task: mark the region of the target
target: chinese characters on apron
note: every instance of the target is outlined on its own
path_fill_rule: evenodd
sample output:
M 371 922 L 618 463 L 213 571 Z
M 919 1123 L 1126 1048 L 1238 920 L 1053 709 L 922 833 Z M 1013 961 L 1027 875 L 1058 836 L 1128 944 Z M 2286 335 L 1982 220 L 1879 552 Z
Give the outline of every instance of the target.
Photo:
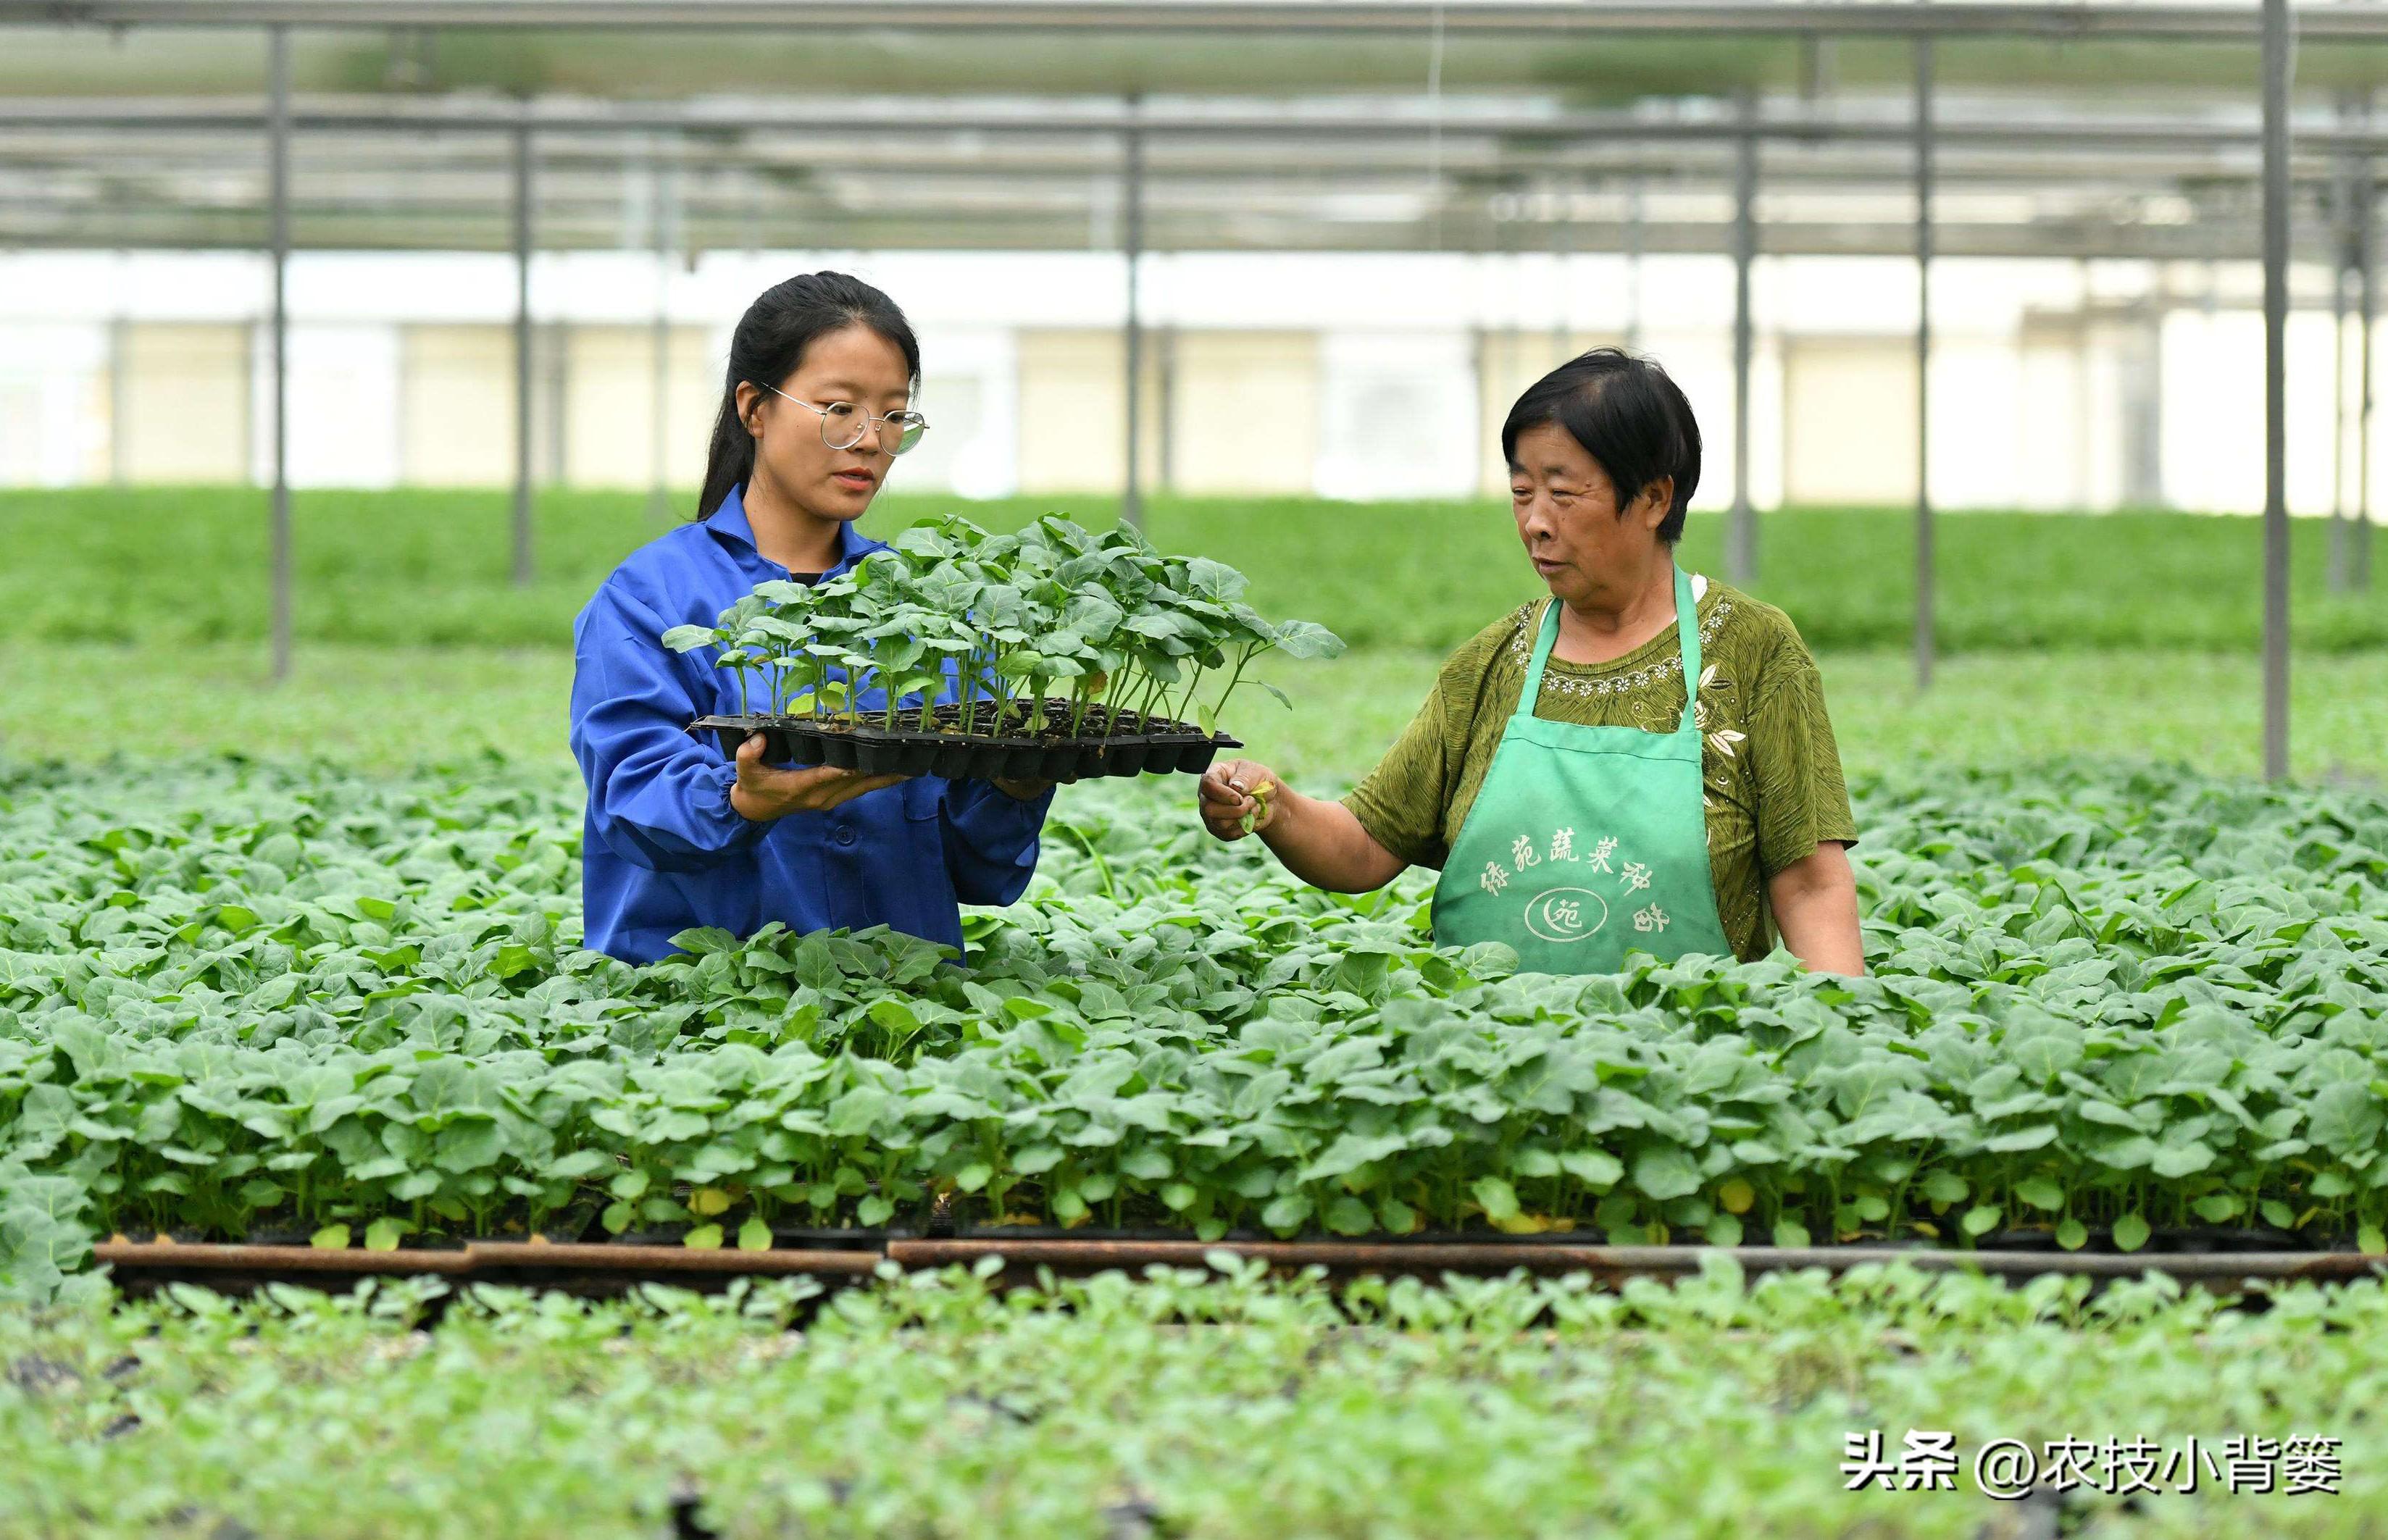
M 1543 720 L 1533 713 L 1558 631 L 1558 600 L 1547 605 L 1518 701 L 1436 886 L 1432 905 L 1434 940 L 1449 947 L 1498 940 L 1517 950 L 1521 971 L 1575 974 L 1620 971 L 1630 948 L 1669 960 L 1691 953 L 1734 955 L 1715 904 L 1704 809 L 1702 740 L 1694 714 L 1702 661 L 1696 606 L 1688 574 L 1675 574 L 1677 628 L 1687 695 L 1682 719 L 1672 733 L 1651 733 L 1633 726 L 1587 726 Z

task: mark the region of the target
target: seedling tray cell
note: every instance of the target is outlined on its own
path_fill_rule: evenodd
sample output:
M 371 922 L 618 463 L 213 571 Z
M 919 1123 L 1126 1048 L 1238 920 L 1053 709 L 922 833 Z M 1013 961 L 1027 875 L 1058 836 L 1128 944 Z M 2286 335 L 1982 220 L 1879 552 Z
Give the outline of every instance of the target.
M 1150 766 L 1151 745 L 1150 735 L 1131 735 L 1106 741 L 1102 751 L 1108 774 L 1118 776 L 1135 776 L 1144 773 Z
M 709 734 L 714 738 L 726 759 L 732 759 L 750 732 L 762 731 L 766 739 L 764 762 L 774 766 L 806 768 L 824 764 L 824 744 L 819 737 L 809 735 L 799 737 L 768 725 L 769 717 L 704 717 L 692 725 L 689 732 L 701 738 Z
M 1241 740 L 1179 723 L 1137 724 L 1155 730 L 1104 736 L 1049 736 L 1039 738 L 919 730 L 918 712 L 906 712 L 909 726 L 855 725 L 811 718 L 756 714 L 699 717 L 687 729 L 694 736 L 712 738 L 729 759 L 752 732 L 764 734 L 766 764 L 796 767 L 822 765 L 872 775 L 1066 781 L 1183 772 L 1199 774 L 1209 767 L 1220 751 L 1242 748 Z

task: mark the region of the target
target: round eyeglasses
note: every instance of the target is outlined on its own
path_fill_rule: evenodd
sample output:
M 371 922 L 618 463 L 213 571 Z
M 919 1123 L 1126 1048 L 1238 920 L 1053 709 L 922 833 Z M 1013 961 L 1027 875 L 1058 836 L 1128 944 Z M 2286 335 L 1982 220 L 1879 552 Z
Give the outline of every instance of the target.
M 832 401 L 819 405 L 794 398 L 768 385 L 763 388 L 819 414 L 821 440 L 827 448 L 837 450 L 851 449 L 861 444 L 875 427 L 880 449 L 892 456 L 902 455 L 916 447 L 928 426 L 927 419 L 916 411 L 905 410 L 875 416 L 851 401 Z

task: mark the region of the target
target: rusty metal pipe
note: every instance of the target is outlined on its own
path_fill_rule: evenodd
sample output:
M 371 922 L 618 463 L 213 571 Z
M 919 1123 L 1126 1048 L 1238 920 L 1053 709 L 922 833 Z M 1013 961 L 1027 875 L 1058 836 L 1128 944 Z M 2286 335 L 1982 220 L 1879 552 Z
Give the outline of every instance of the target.
M 264 1273 L 291 1272 L 366 1276 L 461 1275 L 471 1271 L 470 1253 L 463 1249 L 429 1249 L 392 1251 L 337 1250 L 298 1245 L 275 1245 L 109 1242 L 95 1244 L 93 1262 L 120 1269 L 228 1271 Z
M 2168 1253 L 2119 1254 L 1933 1249 L 1877 1246 L 1777 1247 L 1620 1246 L 1522 1242 L 1289 1242 L 1024 1238 L 1014 1239 L 889 1240 L 882 1249 L 746 1251 L 656 1245 L 472 1242 L 458 1248 L 380 1252 L 278 1245 L 108 1242 L 95 1246 L 93 1259 L 134 1278 L 164 1273 L 321 1280 L 332 1276 L 510 1277 L 528 1271 L 553 1281 L 621 1282 L 644 1278 L 689 1280 L 802 1275 L 852 1281 L 870 1277 L 883 1260 L 913 1269 L 971 1265 L 997 1256 L 1015 1274 L 1043 1267 L 1068 1275 L 1164 1266 L 1202 1269 L 1213 1253 L 1263 1262 L 1280 1273 L 1318 1266 L 1333 1275 L 1498 1275 L 1519 1269 L 1537 1277 L 1584 1273 L 1612 1286 L 1635 1278 L 1667 1281 L 1696 1275 L 1709 1255 L 1729 1256 L 1749 1273 L 1820 1268 L 1837 1274 L 1861 1266 L 1903 1262 L 1924 1272 L 1970 1271 L 2016 1281 L 2052 1273 L 2112 1280 L 2159 1272 L 2185 1282 L 2224 1287 L 2250 1281 L 2354 1280 L 2388 1274 L 2388 1258 L 2348 1252 Z
M 1924 1271 L 1971 1271 L 2015 1280 L 2054 1273 L 2113 1279 L 2158 1271 L 2186 1281 L 2295 1279 L 2318 1281 L 2356 1279 L 2388 1271 L 2388 1259 L 2350 1253 L 2136 1254 L 2011 1252 L 1856 1246 L 1797 1248 L 1575 1245 L 1518 1243 L 1451 1243 L 1106 1241 L 891 1240 L 887 1257 L 908 1269 L 972 1265 L 990 1256 L 1020 1268 L 1050 1267 L 1056 1273 L 1163 1266 L 1203 1268 L 1207 1255 L 1222 1251 L 1289 1272 L 1315 1265 L 1334 1273 L 1366 1272 L 1432 1276 L 1445 1271 L 1479 1275 L 1522 1269 L 1536 1276 L 1584 1272 L 1612 1282 L 1629 1278 L 1673 1279 L 1696 1275 L 1709 1254 L 1730 1256 L 1748 1273 L 1823 1268 L 1836 1274 L 1867 1264 L 1904 1263 Z
M 264 1275 L 419 1276 L 464 1277 L 518 1269 L 612 1278 L 627 1274 L 739 1276 L 810 1274 L 830 1277 L 868 1277 L 883 1258 L 878 1251 L 691 1249 L 681 1246 L 472 1242 L 459 1248 L 375 1251 L 278 1245 L 108 1242 L 95 1245 L 93 1261 L 127 1271 L 218 1271 Z

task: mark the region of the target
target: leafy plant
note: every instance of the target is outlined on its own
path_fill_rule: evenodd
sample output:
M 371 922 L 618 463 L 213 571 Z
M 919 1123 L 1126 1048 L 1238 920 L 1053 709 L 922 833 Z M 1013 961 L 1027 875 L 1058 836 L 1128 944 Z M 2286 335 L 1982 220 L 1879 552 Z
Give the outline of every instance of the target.
M 311 1238 L 346 1225 L 350 1244 L 572 1227 L 744 1232 L 750 1223 L 876 1224 L 947 1191 L 972 1222 L 1176 1226 L 1195 1234 L 1569 1229 L 1594 1239 L 1818 1242 L 1912 1236 L 1960 1247 L 2006 1231 L 2131 1250 L 2181 1227 L 2223 1226 L 2380 1247 L 2388 1213 L 2388 803 L 2374 792 L 2253 788 L 2176 774 L 1947 775 L 1860 786 L 1868 978 L 1817 979 L 1784 963 L 1689 959 L 1584 980 L 1509 975 L 1505 948 L 1439 953 L 1424 932 L 1421 881 L 1360 899 L 1308 890 L 1242 847 L 1220 847 L 1146 792 L 1090 790 L 1051 823 L 1043 869 L 1022 905 L 968 918 L 966 959 L 897 934 L 689 933 L 681 957 L 640 969 L 578 950 L 576 789 L 479 770 L 406 783 L 222 766 L 105 790 L 40 774 L 0 781 L 0 1270 L 32 1292 L 56 1287 L 110 1230 Z
M 1721 1258 L 1672 1288 L 1557 1280 L 1278 1280 L 1224 1257 L 1206 1268 L 1066 1281 L 985 1278 L 958 1269 L 883 1279 L 825 1299 L 810 1279 L 734 1283 L 721 1296 L 653 1288 L 615 1302 L 418 1280 L 331 1295 L 279 1287 L 235 1300 L 189 1289 L 98 1309 L 0 1311 L 0 1534 L 133 1538 L 183 1533 L 291 1537 L 502 1534 L 526 1540 L 645 1540 L 661 1534 L 865 1535 L 938 1533 L 1100 1536 L 1135 1525 L 1185 1536 L 1426 1533 L 1464 1540 L 1585 1534 L 1638 1540 L 1748 1531 L 1807 1540 L 1861 1533 L 1975 1540 L 1990 1504 L 1977 1493 L 1912 1494 L 1855 1489 L 1837 1467 L 1851 1433 L 1878 1428 L 1893 1463 L 1905 1429 L 1952 1429 L 1963 1492 L 1978 1448 L 1997 1437 L 2040 1448 L 2123 1413 L 2158 1458 L 2136 1503 L 2109 1473 L 2131 1455 L 2087 1455 L 2067 1503 L 2090 1534 L 2140 1537 L 2250 1532 L 2293 1540 L 2352 1540 L 2375 1531 L 2388 1480 L 2361 1407 L 2388 1368 L 2388 1294 L 2378 1284 L 2278 1287 L 2255 1309 L 2155 1280 L 2023 1286 L 1899 1267 L 1750 1276 Z M 2266 1473 L 2336 1429 L 2334 1494 L 2252 1496 L 2204 1471 L 2161 1471 L 2166 1451 L 2235 1461 L 2226 1439 L 2266 1441 Z
M 1160 721 L 1199 720 L 1213 731 L 1251 661 L 1273 649 L 1299 658 L 1330 658 L 1343 649 L 1333 634 L 1311 622 L 1268 623 L 1242 600 L 1246 578 L 1216 561 L 1164 556 L 1130 525 L 1096 534 L 1051 514 L 1015 534 L 994 536 L 957 516 L 917 523 L 845 573 L 815 586 L 769 582 L 723 613 L 713 627 L 682 625 L 664 633 L 663 644 L 683 653 L 714 647 L 717 663 L 739 674 L 743 710 L 750 701 L 749 673 L 762 676 L 771 713 L 858 723 L 865 695 L 877 695 L 883 725 L 895 727 L 903 700 L 928 704 L 951 691 L 959 731 L 1044 733 L 1060 726 L 1050 715 L 1058 704 L 1072 736 L 1084 735 L 1090 715 L 1108 738 Z M 1224 679 L 1213 699 L 1200 696 L 1205 678 Z M 939 724 L 923 709 L 924 730 Z

